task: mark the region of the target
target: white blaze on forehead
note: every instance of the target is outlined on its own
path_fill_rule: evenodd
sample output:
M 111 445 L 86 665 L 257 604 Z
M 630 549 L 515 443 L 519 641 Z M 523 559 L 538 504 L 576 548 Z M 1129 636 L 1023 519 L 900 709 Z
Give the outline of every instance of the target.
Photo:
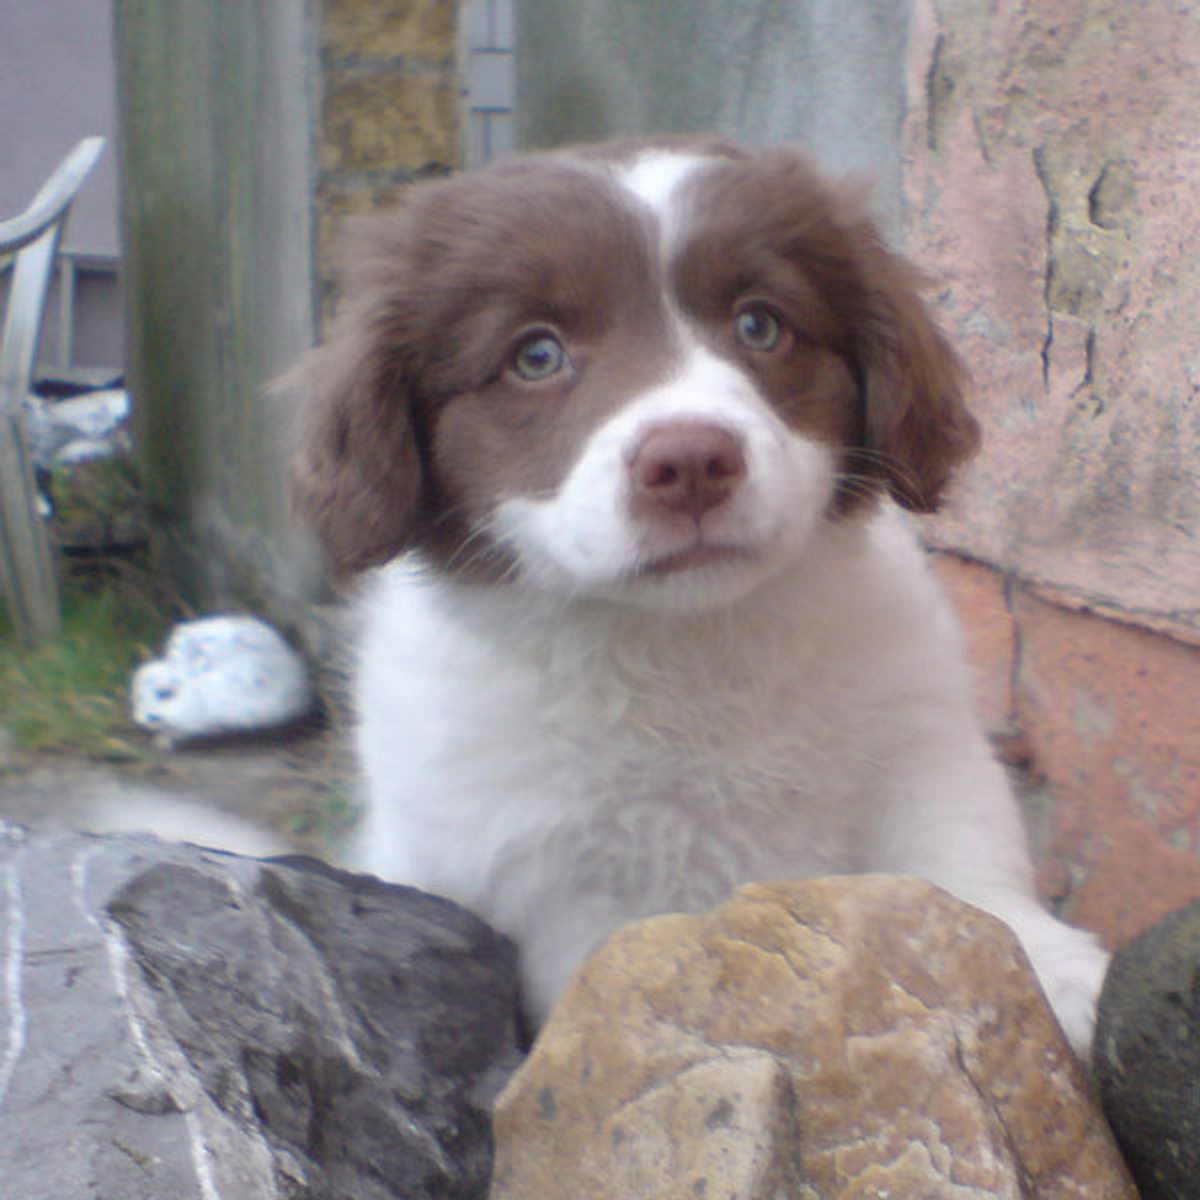
M 674 202 L 674 196 L 681 183 L 712 160 L 701 155 L 669 150 L 649 150 L 642 153 L 631 165 L 618 168 L 616 178 L 622 188 L 651 210 L 657 220 L 658 234 L 658 251 L 661 263 L 665 265 L 669 260 L 677 236 L 679 211 Z M 694 343 L 695 339 L 686 321 L 669 292 L 664 292 L 664 301 L 684 344 Z
M 703 156 L 675 151 L 660 150 L 644 152 L 631 166 L 619 170 L 618 179 L 622 186 L 654 211 L 665 224 L 670 211 L 672 195 L 681 182 L 708 161 Z

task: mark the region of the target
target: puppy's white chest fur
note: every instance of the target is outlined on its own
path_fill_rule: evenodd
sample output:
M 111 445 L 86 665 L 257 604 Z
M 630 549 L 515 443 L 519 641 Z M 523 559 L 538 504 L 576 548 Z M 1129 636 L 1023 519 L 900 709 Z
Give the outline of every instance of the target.
M 953 471 L 975 448 L 978 430 L 963 401 L 961 367 L 918 296 L 916 272 L 887 249 L 857 200 L 789 149 L 749 155 L 723 143 L 617 144 L 510 159 L 478 174 L 413 188 L 403 209 L 371 224 L 335 335 L 305 366 L 319 404 L 297 475 L 297 495 L 341 570 L 379 569 L 368 592 L 356 691 L 368 800 L 359 863 L 469 904 L 518 940 L 529 1007 L 539 1020 L 597 939 L 631 917 L 714 904 L 741 882 L 851 870 L 918 874 L 1001 916 L 1018 932 L 1075 1044 L 1086 1045 L 1105 957 L 1090 938 L 1057 922 L 1038 906 L 1017 805 L 972 716 L 959 636 L 898 509 L 933 512 Z
M 361 844 L 366 865 L 386 877 L 406 880 L 466 902 L 514 936 L 524 950 L 535 1011 L 543 1013 L 586 948 L 622 921 L 658 912 L 701 909 L 720 901 L 740 882 L 869 869 L 889 856 L 887 818 L 878 805 L 899 746 L 921 736 L 921 726 L 958 722 L 966 755 L 983 752 L 963 710 L 951 625 L 900 515 L 888 508 L 870 522 L 830 527 L 813 543 L 803 565 L 771 581 L 737 607 L 685 616 L 636 610 L 607 601 L 538 604 L 527 595 L 449 584 L 406 562 L 382 570 L 369 597 L 360 665 L 360 746 L 372 802 Z

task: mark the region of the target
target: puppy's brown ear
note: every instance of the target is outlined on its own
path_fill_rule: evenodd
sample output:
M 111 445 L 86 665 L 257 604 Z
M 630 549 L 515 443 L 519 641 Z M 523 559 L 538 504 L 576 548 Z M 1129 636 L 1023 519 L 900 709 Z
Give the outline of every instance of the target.
M 405 264 L 393 258 L 390 263 L 362 264 L 348 272 L 346 283 L 348 302 L 327 342 L 309 353 L 288 373 L 283 386 L 307 396 L 309 406 L 290 480 L 292 507 L 314 528 L 336 573 L 342 576 L 386 561 L 408 547 L 422 492 L 422 467 L 412 422 L 414 370 L 406 358 L 405 301 L 397 292 Z M 373 254 L 403 256 L 403 247 L 380 238 Z M 361 255 L 369 229 L 358 230 Z
M 856 353 L 865 394 L 865 469 L 884 481 L 897 503 L 915 512 L 935 512 L 954 469 L 973 455 L 979 444 L 979 426 L 964 403 L 965 368 L 935 324 L 920 295 L 922 280 L 915 268 L 877 244 L 866 271 L 867 319 L 858 329 Z

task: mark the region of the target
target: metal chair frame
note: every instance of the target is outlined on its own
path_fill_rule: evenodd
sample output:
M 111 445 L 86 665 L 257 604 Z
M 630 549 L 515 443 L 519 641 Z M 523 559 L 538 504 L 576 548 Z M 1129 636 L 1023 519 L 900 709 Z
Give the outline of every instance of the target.
M 61 617 L 56 565 L 50 541 L 38 508 L 32 465 L 24 431 L 24 403 L 32 387 L 50 283 L 69 209 L 104 149 L 105 139 L 91 136 L 78 143 L 47 180 L 24 213 L 0 223 L 0 257 L 15 254 L 3 332 L 0 336 L 0 583 L 17 633 L 29 642 L 52 636 L 60 629 Z

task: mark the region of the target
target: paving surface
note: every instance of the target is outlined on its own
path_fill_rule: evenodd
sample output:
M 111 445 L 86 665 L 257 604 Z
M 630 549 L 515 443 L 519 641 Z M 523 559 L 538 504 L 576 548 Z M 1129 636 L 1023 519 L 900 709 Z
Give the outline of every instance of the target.
M 0 819 L 43 831 L 119 832 L 146 830 L 172 840 L 190 841 L 257 855 L 297 849 L 335 860 L 354 818 L 353 771 L 341 737 L 331 733 L 311 733 L 276 741 L 228 744 L 153 753 L 137 764 L 104 763 L 61 756 L 26 759 L 0 753 Z

